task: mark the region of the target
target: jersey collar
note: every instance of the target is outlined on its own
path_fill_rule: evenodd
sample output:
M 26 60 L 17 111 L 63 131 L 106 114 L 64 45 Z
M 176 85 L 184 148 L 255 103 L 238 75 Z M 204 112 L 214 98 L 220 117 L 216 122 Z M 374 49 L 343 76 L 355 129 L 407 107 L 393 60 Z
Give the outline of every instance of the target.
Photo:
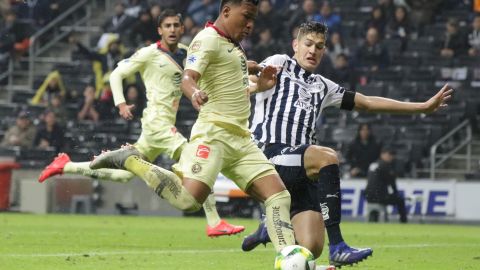
M 215 26 L 213 22 L 209 21 L 208 21 L 205 26 L 205 28 L 209 28 L 210 27 L 214 29 L 220 36 L 226 39 L 230 42 L 232 43 L 237 47 L 245 54 L 245 52 L 243 48 L 240 43 L 236 42 L 231 38 L 224 32 L 219 29 L 219 28 Z
M 172 52 L 168 49 L 164 47 L 161 43 L 161 41 L 157 41 L 156 43 L 157 49 L 161 51 L 170 57 L 180 68 L 181 69 L 183 69 L 183 60 L 185 59 L 186 55 L 186 53 L 181 50 L 181 49 L 177 47 L 177 49 L 175 53 Z
M 169 50 L 170 49 L 166 48 L 162 45 L 160 40 L 159 39 L 156 43 L 158 49 L 163 51 L 166 52 L 174 54 L 174 53 Z

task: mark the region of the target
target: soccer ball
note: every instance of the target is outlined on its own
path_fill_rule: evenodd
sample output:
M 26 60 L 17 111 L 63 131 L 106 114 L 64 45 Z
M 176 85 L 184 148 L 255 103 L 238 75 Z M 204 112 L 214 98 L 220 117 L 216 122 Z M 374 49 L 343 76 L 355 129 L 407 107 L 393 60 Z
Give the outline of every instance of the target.
M 292 245 L 284 248 L 278 253 L 275 259 L 274 270 L 315 270 L 316 266 L 314 257 L 312 253 L 304 247 L 297 245 Z

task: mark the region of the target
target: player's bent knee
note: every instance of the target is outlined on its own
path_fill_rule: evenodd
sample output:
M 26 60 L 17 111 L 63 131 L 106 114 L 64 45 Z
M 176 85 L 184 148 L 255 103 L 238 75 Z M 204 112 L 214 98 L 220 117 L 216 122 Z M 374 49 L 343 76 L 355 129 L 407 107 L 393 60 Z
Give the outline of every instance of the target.
M 334 164 L 339 164 L 339 161 L 337 153 L 333 149 L 325 147 L 321 147 L 323 148 L 318 151 L 321 151 L 320 156 L 321 154 L 322 166 L 320 167 L 323 167 Z
M 320 169 L 329 165 L 339 164 L 338 154 L 332 149 L 327 147 L 315 146 L 310 146 L 305 154 L 305 166 L 307 170 L 309 175 L 318 173 Z

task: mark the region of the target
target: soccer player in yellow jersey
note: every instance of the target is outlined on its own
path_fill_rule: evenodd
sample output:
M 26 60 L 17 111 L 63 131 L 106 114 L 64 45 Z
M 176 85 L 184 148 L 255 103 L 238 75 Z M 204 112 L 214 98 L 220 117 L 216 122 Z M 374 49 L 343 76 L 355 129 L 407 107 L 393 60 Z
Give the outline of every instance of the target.
M 123 118 L 128 120 L 132 119 L 132 113 L 133 105 L 127 105 L 123 92 L 122 79 L 139 72 L 146 86 L 147 106 L 143 111 L 142 126 L 142 133 L 133 147 L 148 161 L 154 161 L 162 152 L 177 161 L 187 141 L 175 128 L 176 115 L 182 93 L 180 85 L 184 61 L 187 54 L 187 47 L 178 41 L 183 33 L 183 27 L 181 15 L 172 10 L 164 10 L 158 19 L 158 31 L 161 37 L 161 41 L 138 50 L 133 56 L 120 62 L 110 76 L 110 82 L 113 93 L 115 104 L 119 109 L 119 113 Z M 44 170 L 38 179 L 41 183 L 48 178 L 57 174 L 68 173 L 80 174 L 99 179 L 126 182 L 132 179 L 134 175 L 126 170 L 110 169 L 93 170 L 89 168 L 89 162 L 71 162 L 68 154 L 62 153 L 48 166 Z M 212 193 L 203 204 L 208 223 L 207 228 L 207 236 L 216 236 L 236 234 L 244 230 L 244 226 L 234 226 L 219 218 L 215 205 L 215 199 Z
M 182 152 L 179 163 L 174 166 L 174 173 L 146 162 L 133 150 L 128 153 L 124 151 L 114 151 L 102 154 L 93 160 L 90 168 L 125 168 L 143 179 L 163 198 L 169 201 L 173 206 L 186 211 L 197 211 L 209 195 L 219 171 L 231 179 L 244 191 L 265 204 L 268 233 L 277 251 L 295 243 L 292 227 L 290 221 L 290 196 L 273 166 L 250 138 L 248 127 L 248 120 L 250 113 L 249 93 L 268 89 L 274 86 L 276 81 L 276 69 L 272 66 L 265 67 L 260 74 L 256 84 L 249 85 L 247 60 L 239 42 L 251 33 L 257 13 L 258 0 L 222 0 L 220 6 L 220 14 L 214 23 L 208 23 L 204 29 L 198 33 L 190 45 L 181 87 L 185 95 L 190 98 L 194 107 L 200 111 L 198 118 L 192 129 L 190 141 Z

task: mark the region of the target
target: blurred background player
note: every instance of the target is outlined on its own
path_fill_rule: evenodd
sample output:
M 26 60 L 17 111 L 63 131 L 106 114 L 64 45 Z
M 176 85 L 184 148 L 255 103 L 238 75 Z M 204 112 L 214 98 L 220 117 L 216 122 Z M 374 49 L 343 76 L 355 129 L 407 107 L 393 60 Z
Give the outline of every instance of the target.
M 393 205 L 397 207 L 401 223 L 407 223 L 407 218 L 405 204 L 405 199 L 398 191 L 396 183 L 396 173 L 394 165 L 395 151 L 391 146 L 386 146 L 382 148 L 379 160 L 371 164 L 369 168 L 367 185 L 365 191 L 365 197 L 368 203 L 376 203 L 386 205 Z M 371 215 L 370 212 L 369 221 L 378 222 L 378 215 Z
M 197 211 L 211 191 L 219 172 L 231 179 L 246 193 L 265 204 L 266 212 L 266 228 L 277 252 L 295 243 L 292 226 L 290 222 L 290 196 L 273 166 L 250 138 L 248 123 L 250 112 L 249 92 L 263 91 L 274 86 L 276 81 L 276 69 L 270 65 L 264 68 L 255 84 L 249 85 L 248 68 L 246 56 L 239 42 L 252 32 L 254 21 L 257 15 L 257 0 L 222 0 L 220 6 L 220 14 L 214 23 L 207 23 L 206 27 L 194 38 L 188 50 L 187 61 L 182 81 L 182 89 L 185 95 L 190 98 L 194 107 L 200 111 L 198 118 L 192 129 L 190 141 L 183 151 L 179 163 L 174 166 L 176 174 L 139 159 L 140 153 L 134 149 L 124 149 L 101 154 L 92 161 L 91 168 L 126 168 L 140 177 L 163 198 L 179 209 L 186 211 Z
M 451 96 L 452 91 L 447 84 L 435 95 L 426 102 L 403 102 L 375 96 L 366 96 L 358 92 L 349 91 L 323 76 L 313 73 L 318 66 L 326 49 L 327 27 L 322 23 L 310 21 L 301 25 L 297 38 L 293 42 L 294 56 L 274 55 L 263 61 L 260 65 L 272 65 L 281 67 L 275 87 L 256 95 L 255 110 L 251 126 L 251 130 L 258 144 L 276 168 L 292 196 L 291 216 L 296 239 L 299 244 L 309 248 L 317 258 L 323 249 L 324 231 L 324 222 L 329 238 L 330 263 L 336 266 L 348 265 L 361 261 L 372 254 L 372 250 L 351 248 L 344 241 L 340 230 L 341 210 L 341 201 L 339 167 L 339 161 L 335 150 L 317 145 L 315 137 L 316 121 L 325 108 L 332 106 L 346 110 L 354 109 L 358 111 L 400 113 L 430 113 L 446 106 L 446 102 Z M 241 248 L 249 251 L 259 244 L 268 242 L 268 237 L 262 222 L 256 232 L 245 238 Z
M 122 80 L 139 72 L 146 86 L 147 106 L 143 112 L 142 125 L 142 132 L 139 139 L 133 146 L 146 160 L 153 161 L 162 153 L 177 161 L 187 141 L 177 130 L 174 125 L 181 95 L 180 84 L 184 61 L 187 53 L 185 45 L 178 43 L 183 33 L 183 27 L 181 15 L 172 10 L 164 10 L 158 18 L 158 32 L 161 37 L 161 41 L 141 49 L 131 57 L 120 62 L 110 76 L 110 81 L 115 103 L 122 118 L 130 121 L 133 117 L 134 105 L 127 105 L 123 90 Z M 104 180 L 111 180 L 119 182 L 128 182 L 135 176 L 128 171 L 107 169 L 91 170 L 88 162 L 71 162 L 69 156 L 63 152 L 52 163 L 43 170 L 39 178 L 40 183 L 52 176 L 65 173 L 79 174 Z M 204 203 L 204 209 L 208 223 L 207 228 L 207 235 L 212 237 L 239 233 L 243 231 L 245 227 L 232 225 L 223 220 L 221 220 L 216 209 L 214 197 L 212 193 Z

